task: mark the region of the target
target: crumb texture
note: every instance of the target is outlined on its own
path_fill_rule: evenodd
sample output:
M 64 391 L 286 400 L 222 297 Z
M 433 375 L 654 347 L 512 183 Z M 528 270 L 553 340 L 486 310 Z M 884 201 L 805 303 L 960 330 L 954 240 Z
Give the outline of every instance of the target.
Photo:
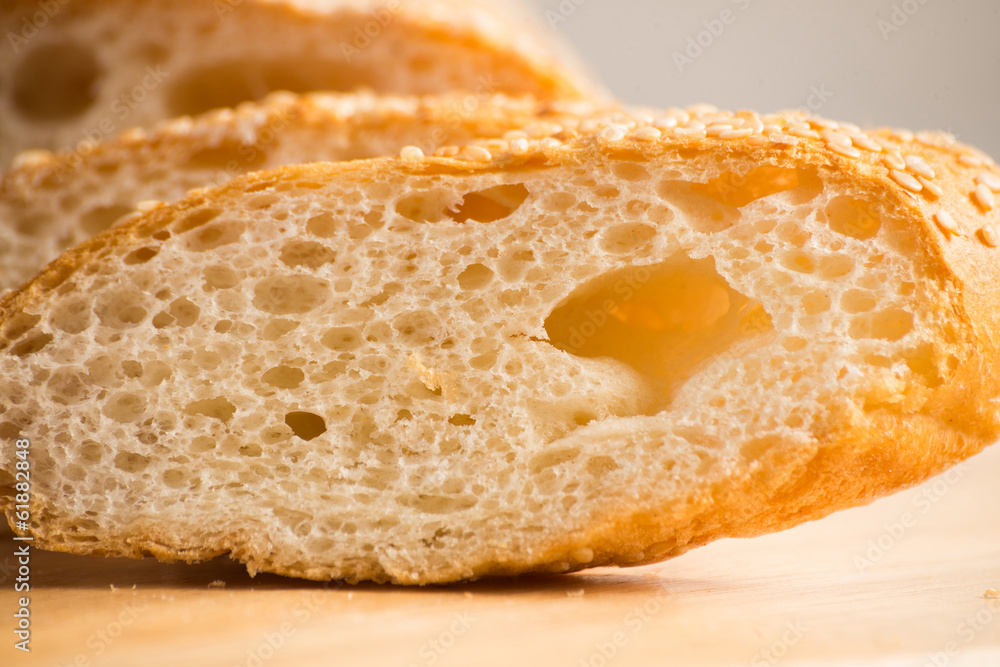
M 620 150 L 512 170 L 410 169 L 399 163 L 304 167 L 242 179 L 222 189 L 152 213 L 96 240 L 76 271 L 53 274 L 7 305 L 3 336 L 0 437 L 28 434 L 39 444 L 37 494 L 53 513 L 42 530 L 49 542 L 76 551 L 95 541 L 114 553 L 152 542 L 195 553 L 232 552 L 254 568 L 305 576 L 424 583 L 530 570 L 561 572 L 597 564 L 646 562 L 677 553 L 707 530 L 683 518 L 690 508 L 726 502 L 720 488 L 737 477 L 776 490 L 818 454 L 831 415 L 847 410 L 917 415 L 957 370 L 963 333 L 942 295 L 940 276 L 898 203 L 824 163 L 752 161 L 718 150 L 685 157 Z M 673 528 L 636 528 L 618 549 L 592 536 L 617 529 L 628 513 L 678 518 Z

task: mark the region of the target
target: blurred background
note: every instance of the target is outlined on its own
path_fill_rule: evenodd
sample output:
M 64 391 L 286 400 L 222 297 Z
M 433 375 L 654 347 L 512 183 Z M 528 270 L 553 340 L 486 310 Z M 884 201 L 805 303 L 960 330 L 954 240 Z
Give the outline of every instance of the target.
M 831 0 L 698 0 L 531 0 L 541 10 L 546 26 L 576 47 L 592 70 L 625 102 L 661 107 L 706 102 L 728 109 L 750 108 L 765 112 L 794 107 L 804 107 L 825 116 L 866 126 L 883 125 L 946 130 L 1000 159 L 1000 3 L 995 0 Z

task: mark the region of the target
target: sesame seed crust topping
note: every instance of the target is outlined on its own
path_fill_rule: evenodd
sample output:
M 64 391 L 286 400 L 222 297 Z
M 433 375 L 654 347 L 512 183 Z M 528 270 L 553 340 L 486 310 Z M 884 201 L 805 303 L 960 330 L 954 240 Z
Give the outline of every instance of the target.
M 945 210 L 939 210 L 934 217 L 935 221 L 942 231 L 948 234 L 956 236 L 961 236 L 963 235 L 953 216 Z
M 993 193 L 985 184 L 978 184 L 973 192 L 973 198 L 980 207 L 987 212 L 992 210 L 995 205 L 995 198 Z
M 423 150 L 416 146 L 405 146 L 400 152 L 400 156 L 404 161 L 411 162 L 422 160 L 425 156 Z
M 907 172 L 899 170 L 892 170 L 890 173 L 890 177 L 898 184 L 905 189 L 918 194 L 923 188 L 922 184 L 914 176 Z
M 986 245 L 992 248 L 1000 247 L 1000 228 L 996 225 L 989 225 L 980 229 L 978 235 Z
M 931 216 L 933 223 L 948 237 L 971 237 L 991 248 L 1000 236 L 1000 229 L 979 223 L 984 232 L 966 235 L 959 221 L 976 214 L 987 215 L 997 207 L 996 195 L 1000 195 L 1000 174 L 991 158 L 977 149 L 959 143 L 947 133 L 886 129 L 866 131 L 855 125 L 813 116 L 798 110 L 762 115 L 749 110 L 721 111 L 710 105 L 698 105 L 686 108 L 628 110 L 620 107 L 592 108 L 589 114 L 559 116 L 559 123 L 540 121 L 516 131 L 506 133 L 503 140 L 473 142 L 470 146 L 439 149 L 435 155 L 482 163 L 510 156 L 523 157 L 537 152 L 561 150 L 582 142 L 651 144 L 656 142 L 681 146 L 697 146 L 707 142 L 729 142 L 734 147 L 728 150 L 756 150 L 763 147 L 817 153 L 818 148 L 832 158 L 855 161 L 883 171 L 882 176 L 911 195 L 920 195 L 924 202 L 944 200 L 957 182 L 971 193 L 964 210 L 952 207 L 951 213 L 942 209 Z M 949 156 L 957 165 L 943 169 L 942 157 Z

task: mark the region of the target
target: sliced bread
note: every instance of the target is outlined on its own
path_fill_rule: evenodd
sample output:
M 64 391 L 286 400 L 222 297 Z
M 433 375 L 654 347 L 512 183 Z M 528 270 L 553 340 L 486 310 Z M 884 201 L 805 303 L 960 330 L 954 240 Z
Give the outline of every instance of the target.
M 31 507 L 23 527 L 37 546 L 69 552 L 195 561 L 229 553 L 250 568 L 300 577 L 424 584 L 499 575 L 652 563 L 716 539 L 784 529 L 916 483 L 979 451 L 1000 434 L 998 212 L 992 204 L 1000 173 L 987 158 L 943 135 L 863 132 L 853 126 L 794 114 L 763 117 L 698 108 L 655 115 L 587 119 L 565 139 L 520 136 L 450 151 L 450 158 L 420 156 L 291 167 L 248 175 L 145 213 L 71 250 L 0 303 L 0 480 L 7 517 L 14 523 L 16 439 L 30 439 Z

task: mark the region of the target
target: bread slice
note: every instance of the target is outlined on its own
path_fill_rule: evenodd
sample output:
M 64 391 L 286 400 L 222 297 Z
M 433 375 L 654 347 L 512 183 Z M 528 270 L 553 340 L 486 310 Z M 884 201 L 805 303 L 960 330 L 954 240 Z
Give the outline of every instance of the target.
M 241 0 L 82 0 L 42 3 L 32 0 L 11 0 L 0 6 L 0 30 L 11 44 L 0 64 L 0 117 L 0 168 L 8 164 L 16 153 L 29 148 L 61 149 L 105 139 L 133 126 L 150 127 L 163 120 L 260 99 L 270 92 L 350 91 L 361 87 L 392 94 L 432 94 L 464 89 L 484 97 L 496 93 L 534 95 L 542 99 L 603 95 L 550 32 L 538 27 L 534 12 L 511 0 Z
M 571 121 L 576 115 L 596 113 L 595 105 L 587 102 L 537 102 L 532 97 L 510 98 L 499 95 L 480 98 L 470 94 L 417 97 L 376 96 L 369 93 L 295 95 L 279 92 L 258 103 L 244 103 L 235 110 L 222 110 L 169 122 L 155 131 L 136 130 L 83 151 L 24 153 L 16 166 L 0 176 L 0 292 L 18 286 L 67 249 L 107 228 L 120 218 L 134 212 L 139 202 L 178 200 L 192 188 L 221 184 L 249 171 L 315 161 L 334 161 L 398 154 L 403 147 L 414 146 L 429 154 L 442 145 L 470 142 L 477 138 L 502 137 L 506 132 L 527 126 L 535 133 L 545 133 L 549 124 Z
M 251 569 L 307 578 L 425 584 L 500 575 L 652 563 L 714 540 L 780 530 L 919 482 L 980 450 L 999 434 L 997 211 L 992 208 L 1000 171 L 983 156 L 943 135 L 863 132 L 853 126 L 794 114 L 762 117 L 698 107 L 661 114 L 586 118 L 575 131 L 535 140 L 522 135 L 446 152 L 455 157 L 417 157 L 298 166 L 245 176 L 146 213 L 69 251 L 0 304 L 0 440 L 5 511 L 13 522 L 15 438 L 31 439 L 31 509 L 28 530 L 39 547 L 69 552 L 195 561 L 229 553 Z

